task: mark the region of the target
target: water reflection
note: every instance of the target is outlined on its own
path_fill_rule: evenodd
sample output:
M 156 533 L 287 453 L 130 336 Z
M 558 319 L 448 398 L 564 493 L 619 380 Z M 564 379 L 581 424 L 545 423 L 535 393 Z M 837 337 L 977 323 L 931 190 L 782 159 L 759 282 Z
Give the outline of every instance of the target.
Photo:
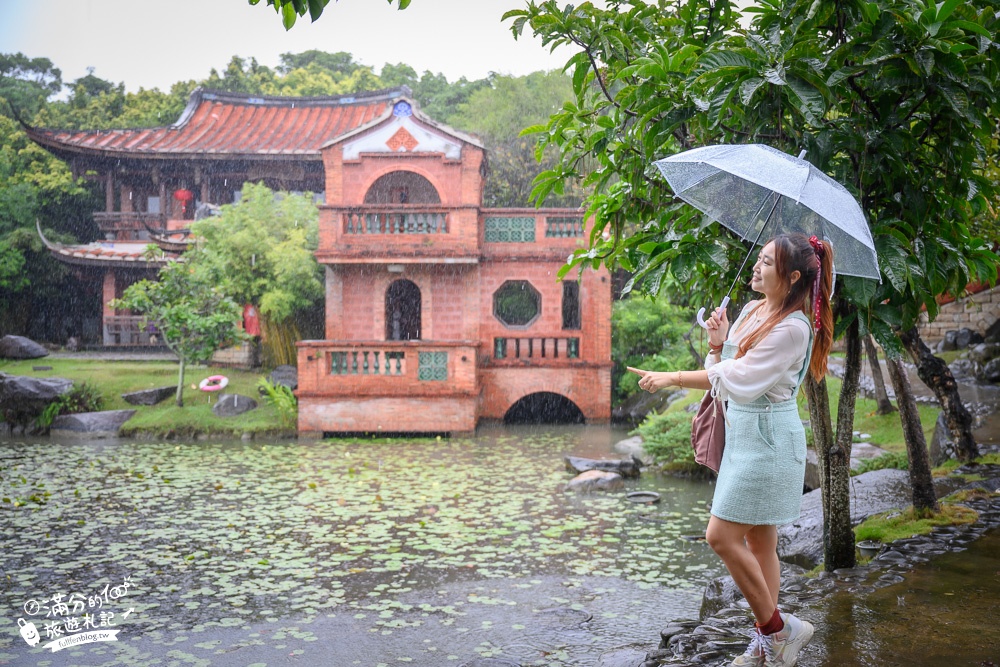
M 994 531 L 969 545 L 968 551 L 937 556 L 905 575 L 905 581 L 863 596 L 840 590 L 827 597 L 821 607 L 802 615 L 817 622 L 817 634 L 800 661 L 802 665 L 829 667 L 888 667 L 903 666 L 950 667 L 1000 664 L 1000 532 Z
M 0 443 L 3 495 L 12 499 L 0 513 L 8 539 L 3 567 L 11 582 L 0 608 L 0 622 L 13 629 L 24 600 L 93 587 L 131 575 L 136 584 L 133 613 L 116 651 L 129 650 L 128 637 L 154 652 L 183 649 L 206 664 L 245 664 L 225 650 L 250 644 L 284 657 L 292 650 L 334 658 L 333 664 L 374 664 L 408 658 L 411 665 L 440 666 L 444 654 L 461 663 L 477 656 L 515 659 L 523 664 L 592 665 L 600 651 L 631 642 L 653 643 L 666 620 L 696 616 L 705 584 L 722 566 L 704 543 L 693 543 L 681 537 L 704 532 L 712 490 L 708 484 L 645 475 L 617 493 L 579 496 L 562 491 L 568 478 L 561 456 L 607 457 L 623 431 L 599 427 L 489 428 L 473 438 L 443 440 L 336 441 L 320 443 L 85 443 Z M 8 643 L 0 657 L 37 660 L 58 666 L 70 657 Z M 623 499 L 630 490 L 655 490 L 664 498 L 658 506 L 636 505 Z M 76 653 L 102 655 L 110 649 L 96 645 Z

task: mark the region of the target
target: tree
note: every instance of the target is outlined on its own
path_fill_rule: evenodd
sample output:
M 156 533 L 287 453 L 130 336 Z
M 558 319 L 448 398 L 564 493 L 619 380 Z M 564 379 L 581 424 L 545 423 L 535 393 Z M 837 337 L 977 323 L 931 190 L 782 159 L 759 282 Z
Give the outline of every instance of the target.
M 579 250 L 567 268 L 603 263 L 636 272 L 632 285 L 655 293 L 669 274 L 686 293 L 700 292 L 717 302 L 746 249 L 676 200 L 649 165 L 661 156 L 702 144 L 762 142 L 793 152 L 806 147 L 810 160 L 853 190 L 873 227 L 883 284 L 849 277 L 838 280 L 836 334 L 845 336 L 847 375 L 834 435 L 824 385 L 807 387 L 813 419 L 816 446 L 825 470 L 824 510 L 837 518 L 828 522 L 826 567 L 832 569 L 854 564 L 850 522 L 841 520 L 849 508 L 846 480 L 862 336 L 872 333 L 892 359 L 903 349 L 895 332 L 913 327 L 922 308 L 936 317 L 936 295 L 960 292 L 971 279 L 995 282 L 998 259 L 983 240 L 969 233 L 969 223 L 988 207 L 995 185 L 981 175 L 987 141 L 997 136 L 998 101 L 997 4 L 994 0 L 973 3 L 888 0 L 852 4 L 818 0 L 755 4 L 748 28 L 740 24 L 734 6 L 726 0 L 646 3 L 639 0 L 622 0 L 602 10 L 588 3 L 564 8 L 551 0 L 506 13 L 516 38 L 528 26 L 547 46 L 571 45 L 578 51 L 567 62 L 576 98 L 536 131 L 541 145 L 559 149 L 561 162 L 535 179 L 536 201 L 578 179 L 595 190 L 586 203 L 596 219 L 590 248 Z M 605 228 L 614 232 L 609 243 L 600 238 Z
M 62 91 L 61 71 L 47 58 L 29 58 L 21 53 L 14 54 L 0 54 L 0 97 L 6 100 L 9 105 L 9 110 L 0 105 L 0 112 L 5 114 L 12 110 L 23 120 L 30 121 L 49 97 Z
M 279 363 L 294 363 L 294 341 L 298 339 L 297 318 L 314 307 L 323 295 L 324 285 L 321 269 L 313 254 L 318 247 L 318 209 L 309 196 L 272 192 L 266 185 L 244 184 L 240 202 L 222 207 L 221 215 L 193 222 L 191 231 L 200 240 L 197 249 L 184 254 L 189 263 L 201 271 L 227 295 L 238 303 L 258 305 L 264 325 L 289 330 L 290 349 L 277 350 L 270 355 Z M 267 336 L 283 340 L 287 337 Z
M 871 334 L 864 337 L 863 341 L 865 350 L 865 355 L 868 359 L 872 375 L 875 396 L 877 404 L 876 413 L 880 415 L 886 415 L 896 411 L 896 407 L 891 402 L 886 391 L 885 384 L 880 365 L 875 344 Z
M 475 90 L 449 120 L 454 126 L 481 136 L 488 151 L 489 172 L 485 184 L 484 205 L 494 207 L 521 207 L 529 205 L 532 179 L 543 170 L 551 168 L 557 162 L 557 153 L 552 147 L 536 155 L 534 140 L 520 135 L 524 128 L 543 122 L 573 97 L 570 78 L 560 72 L 537 72 L 521 77 L 492 75 L 489 79 L 489 85 Z M 546 205 L 577 207 L 582 201 L 585 193 L 578 187 L 571 187 L 562 196 L 550 196 Z
M 241 317 L 241 309 L 207 274 L 184 262 L 171 262 L 161 269 L 156 281 L 142 280 L 127 288 L 120 299 L 115 299 L 110 304 L 112 308 L 130 310 L 143 316 L 143 325 L 152 324 L 159 331 L 165 345 L 178 356 L 179 364 L 176 405 L 183 408 L 184 373 L 186 365 L 208 360 L 217 349 L 235 343 L 242 336 L 237 324 Z
M 291 29 L 299 16 L 303 16 L 308 12 L 310 16 L 310 20 L 314 22 L 319 19 L 330 0 L 267 0 L 267 6 L 273 6 L 276 12 L 280 15 L 286 31 Z M 389 4 L 396 2 L 400 10 L 404 9 L 409 5 L 411 0 L 388 0 Z M 250 5 L 258 5 L 260 0 L 248 0 Z

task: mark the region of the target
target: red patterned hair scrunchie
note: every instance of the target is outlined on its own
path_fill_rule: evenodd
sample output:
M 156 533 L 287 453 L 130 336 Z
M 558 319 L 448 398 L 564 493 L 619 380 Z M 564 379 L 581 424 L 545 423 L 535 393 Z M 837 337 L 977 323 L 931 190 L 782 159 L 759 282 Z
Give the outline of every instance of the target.
M 817 267 L 817 271 L 813 286 L 814 329 L 818 332 L 822 327 L 820 312 L 821 304 L 821 288 L 822 266 L 822 258 L 825 253 L 825 248 L 822 242 L 816 235 L 809 237 L 809 242 L 813 249 L 816 256 Z

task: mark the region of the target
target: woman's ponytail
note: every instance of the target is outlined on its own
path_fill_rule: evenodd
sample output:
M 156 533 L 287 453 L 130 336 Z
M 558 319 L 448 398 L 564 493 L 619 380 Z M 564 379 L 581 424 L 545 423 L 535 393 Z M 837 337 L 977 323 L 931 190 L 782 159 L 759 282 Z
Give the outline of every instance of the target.
M 833 253 L 831 244 L 814 236 L 808 239 L 814 251 L 819 269 L 814 279 L 811 297 L 811 317 L 814 328 L 814 342 L 809 367 L 809 371 L 815 381 L 819 382 L 825 376 L 827 369 L 829 352 L 833 341 L 833 315 L 830 301 L 833 275 Z

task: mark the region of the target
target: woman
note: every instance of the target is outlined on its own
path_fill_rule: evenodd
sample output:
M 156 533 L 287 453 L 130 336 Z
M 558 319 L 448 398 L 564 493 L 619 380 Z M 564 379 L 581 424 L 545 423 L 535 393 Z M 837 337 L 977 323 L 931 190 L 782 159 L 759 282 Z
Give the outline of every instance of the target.
M 726 443 L 706 535 L 708 543 L 721 558 L 747 600 L 756 620 L 753 637 L 747 650 L 733 662 L 733 666 L 781 667 L 794 665 L 799 651 L 813 635 L 812 625 L 777 609 L 781 569 L 777 555 L 777 526 L 794 521 L 799 515 L 806 457 L 805 436 L 794 399 L 808 371 L 818 381 L 825 375 L 833 328 L 829 299 L 832 279 L 832 249 L 828 243 L 799 233 L 777 236 L 764 246 L 753 268 L 751 287 L 764 297 L 746 305 L 730 333 L 726 311 L 713 314 L 708 321 L 709 353 L 704 371 L 651 372 L 632 369 L 642 376 L 638 386 L 650 392 L 671 386 L 710 390 L 728 405 L 726 412 Z

